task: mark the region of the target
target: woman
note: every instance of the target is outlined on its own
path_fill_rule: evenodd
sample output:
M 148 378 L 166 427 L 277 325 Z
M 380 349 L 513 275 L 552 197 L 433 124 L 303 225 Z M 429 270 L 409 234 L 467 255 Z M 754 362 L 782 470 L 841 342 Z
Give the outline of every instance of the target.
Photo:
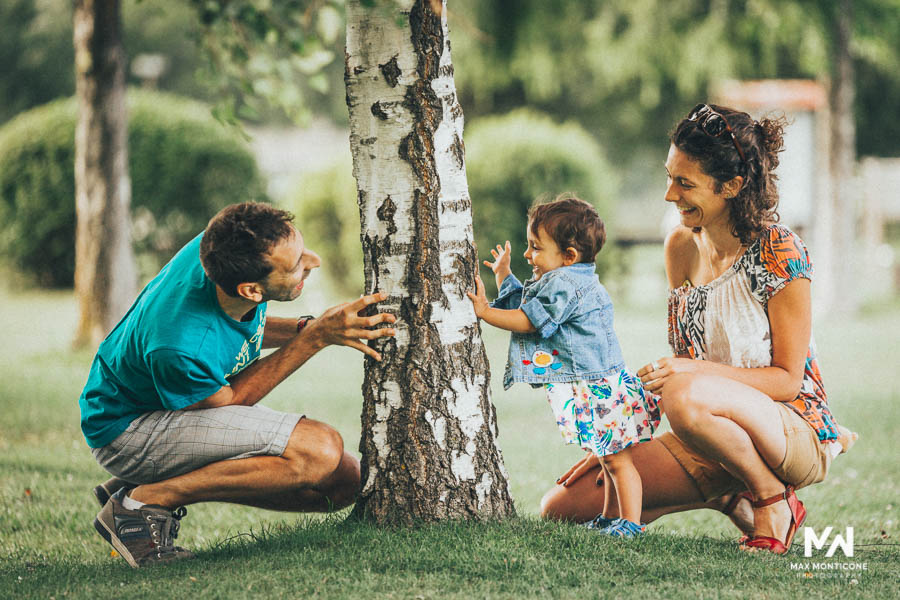
M 789 229 L 778 224 L 775 172 L 783 145 L 783 119 L 755 121 L 748 114 L 723 107 L 700 104 L 675 127 L 666 163 L 667 185 L 665 200 L 678 208 L 681 222 L 666 238 L 664 253 L 669 287 L 669 339 L 673 352 L 637 371 L 647 389 L 658 394 L 673 431 L 634 449 L 634 461 L 644 483 L 643 519 L 648 522 L 668 512 L 704 507 L 716 508 L 730 515 L 744 533 L 742 548 L 785 553 L 807 514 L 794 490 L 824 480 L 833 457 L 854 440 L 842 434 L 828 408 L 812 342 L 810 299 L 811 264 L 803 242 Z M 602 508 L 602 479 L 591 457 L 578 462 L 543 499 L 542 512 L 545 517 L 587 521 Z

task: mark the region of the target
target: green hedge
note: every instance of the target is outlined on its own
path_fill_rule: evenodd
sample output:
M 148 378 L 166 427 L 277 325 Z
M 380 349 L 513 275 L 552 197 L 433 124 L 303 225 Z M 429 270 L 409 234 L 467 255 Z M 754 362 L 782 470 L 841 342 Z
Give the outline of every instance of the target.
M 557 124 L 544 114 L 521 109 L 502 116 L 488 117 L 474 122 L 465 134 L 467 172 L 470 196 L 472 200 L 475 238 L 478 245 L 480 260 L 491 260 L 490 250 L 508 239 L 512 245 L 512 270 L 520 279 L 530 276 L 531 270 L 523 256 L 526 246 L 527 211 L 538 197 L 552 198 L 563 192 L 571 192 L 594 205 L 607 226 L 607 241 L 612 238 L 615 229 L 611 226 L 617 196 L 618 180 L 597 142 L 582 128 L 575 123 Z M 600 273 L 608 272 L 616 253 L 610 243 L 596 256 Z M 493 275 L 485 268 L 482 272 L 487 288 L 494 292 Z
M 362 294 L 364 284 L 363 263 L 360 236 L 360 223 L 356 185 L 352 172 L 352 160 L 348 147 L 347 152 L 326 169 L 304 175 L 296 191 L 287 201 L 287 208 L 296 214 L 296 224 L 303 234 L 306 245 L 318 253 L 323 258 L 323 267 L 335 291 L 342 295 Z
M 254 159 L 243 140 L 214 121 L 205 105 L 167 94 L 142 90 L 128 91 L 129 128 L 129 165 L 132 189 L 133 242 L 143 276 L 151 275 L 185 243 L 204 228 L 210 216 L 229 203 L 261 198 L 264 187 Z M 0 251 L 11 265 L 47 287 L 71 286 L 74 279 L 75 210 L 74 205 L 74 133 L 77 114 L 76 99 L 70 98 L 50 103 L 22 114 L 0 128 Z
M 536 197 L 544 195 L 552 196 L 565 191 L 573 192 L 596 206 L 605 222 L 609 225 L 614 210 L 618 181 L 597 143 L 586 131 L 574 124 L 557 124 L 543 114 L 520 110 L 504 116 L 484 118 L 473 123 L 465 135 L 468 182 L 473 205 L 474 229 L 481 260 L 490 259 L 490 249 L 509 238 L 513 245 L 513 268 L 518 277 L 527 277 L 530 271 L 524 258 L 527 211 Z M 287 200 L 288 208 L 294 211 L 309 246 L 320 253 L 335 288 L 343 293 L 358 293 L 362 287 L 362 257 L 359 238 L 359 216 L 349 154 L 322 172 L 305 176 L 295 194 Z M 615 251 L 610 243 L 597 257 L 600 273 L 608 272 L 615 259 Z M 485 285 L 493 292 L 495 288 L 491 274 L 484 270 Z M 608 227 L 608 239 L 614 232 L 614 227 Z

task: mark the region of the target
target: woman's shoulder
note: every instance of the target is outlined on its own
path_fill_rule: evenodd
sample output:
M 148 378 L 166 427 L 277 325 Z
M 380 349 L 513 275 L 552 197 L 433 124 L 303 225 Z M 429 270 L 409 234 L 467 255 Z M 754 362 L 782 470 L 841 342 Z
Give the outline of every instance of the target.
M 692 266 L 697 259 L 699 252 L 694 234 L 691 228 L 678 225 L 667 234 L 664 244 L 664 260 L 670 288 L 681 286 L 682 282 L 689 278 Z
M 812 266 L 807 247 L 799 235 L 783 224 L 772 224 L 765 229 L 760 236 L 758 248 L 760 261 L 771 270 L 783 270 L 789 265 L 793 270 L 809 270 Z

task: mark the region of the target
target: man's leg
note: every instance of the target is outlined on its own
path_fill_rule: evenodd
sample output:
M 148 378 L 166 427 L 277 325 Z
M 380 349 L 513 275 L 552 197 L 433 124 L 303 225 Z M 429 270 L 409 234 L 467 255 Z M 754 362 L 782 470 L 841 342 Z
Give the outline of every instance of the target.
M 293 511 L 327 511 L 341 508 L 353 503 L 360 488 L 359 460 L 344 451 L 342 438 L 334 429 L 323 423 L 308 419 L 301 419 L 294 428 L 282 456 L 258 456 L 214 462 L 191 472 L 157 482 L 138 486 L 129 493 L 130 497 L 140 502 L 173 508 L 184 505 L 207 501 L 229 502 L 276 510 Z

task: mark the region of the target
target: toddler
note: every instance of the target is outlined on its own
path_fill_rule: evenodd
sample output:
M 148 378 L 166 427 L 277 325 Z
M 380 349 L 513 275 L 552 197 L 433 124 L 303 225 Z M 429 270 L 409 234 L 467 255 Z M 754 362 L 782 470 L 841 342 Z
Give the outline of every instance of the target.
M 575 443 L 600 458 L 606 478 L 604 512 L 587 525 L 606 534 L 631 537 L 644 533 L 645 528 L 640 522 L 642 499 L 641 479 L 630 457 L 632 445 L 650 440 L 661 419 L 655 396 L 644 390 L 638 377 L 626 368 L 613 327 L 612 301 L 595 273 L 594 261 L 605 240 L 605 226 L 593 206 L 571 195 L 563 195 L 548 203 L 538 204 L 529 211 L 526 258 L 533 270 L 532 275 L 523 285 L 510 271 L 510 242 L 491 251 L 494 261 L 484 261 L 494 272 L 499 291 L 497 300 L 489 304 L 480 277 L 476 282 L 476 293 L 468 293 L 478 317 L 492 325 L 512 332 L 504 380 L 504 390 L 519 381 L 544 389 L 566 443 Z M 619 518 L 607 519 L 613 502 L 617 502 Z

